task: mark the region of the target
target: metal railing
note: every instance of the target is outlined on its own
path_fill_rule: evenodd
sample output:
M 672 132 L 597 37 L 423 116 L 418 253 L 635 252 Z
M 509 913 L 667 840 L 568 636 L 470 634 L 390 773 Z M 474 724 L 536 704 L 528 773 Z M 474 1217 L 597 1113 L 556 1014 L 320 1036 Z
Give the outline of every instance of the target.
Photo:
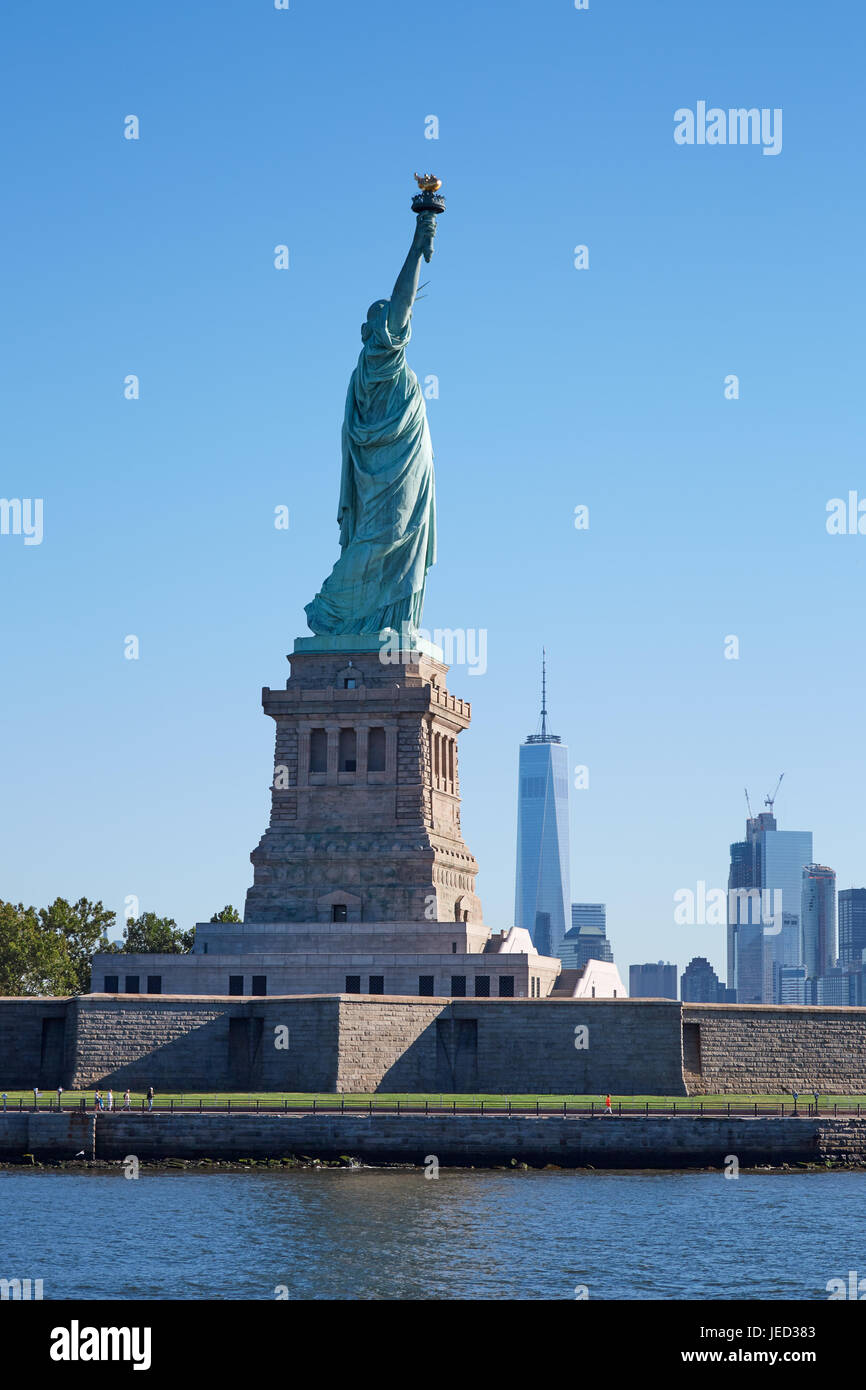
M 116 1114 L 260 1113 L 265 1114 L 352 1114 L 441 1115 L 572 1116 L 642 1118 L 673 1116 L 682 1117 L 781 1117 L 798 1118 L 862 1116 L 866 1111 L 866 1101 L 855 1099 L 829 1102 L 801 1101 L 735 1101 L 684 1099 L 679 1101 L 617 1100 L 608 1107 L 604 1100 L 545 1097 L 533 1100 L 468 1096 L 429 1098 L 365 1097 L 344 1093 L 331 1095 L 268 1097 L 172 1097 L 167 1100 L 138 1098 L 127 1107 L 116 1099 L 110 1112 L 105 1104 L 97 1110 L 92 1093 L 77 1093 L 60 1098 L 50 1097 L 0 1099 L 0 1113 L 44 1112 Z

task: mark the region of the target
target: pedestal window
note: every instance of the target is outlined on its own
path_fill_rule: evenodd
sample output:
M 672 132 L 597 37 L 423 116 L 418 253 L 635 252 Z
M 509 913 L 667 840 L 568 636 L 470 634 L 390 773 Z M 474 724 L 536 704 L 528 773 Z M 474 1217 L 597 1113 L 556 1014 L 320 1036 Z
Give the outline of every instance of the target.
M 325 729 L 321 728 L 310 729 L 309 742 L 309 772 L 314 773 L 327 773 L 327 735 Z

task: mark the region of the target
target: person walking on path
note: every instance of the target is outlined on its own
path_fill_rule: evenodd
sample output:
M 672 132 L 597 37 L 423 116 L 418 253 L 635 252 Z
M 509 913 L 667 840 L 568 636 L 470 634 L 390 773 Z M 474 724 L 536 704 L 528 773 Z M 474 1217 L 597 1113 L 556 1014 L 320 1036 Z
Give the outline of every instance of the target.
M 154 1093 L 154 1089 L 151 1085 L 147 1090 L 148 1111 L 152 1112 L 153 1107 Z
M 611 1095 L 607 1094 L 605 1101 L 605 1114 L 608 1116 L 612 1116 L 612 1102 Z
M 94 1111 L 101 1111 L 103 1108 L 103 1104 L 101 1094 L 99 1090 L 96 1090 L 94 1100 Z
M 124 1111 L 130 1110 L 131 1101 L 129 1088 L 127 1088 L 124 1093 L 124 1103 L 123 1107 Z
M 113 1090 L 109 1088 L 107 1095 L 107 1108 L 109 1112 L 113 1111 L 114 1105 Z

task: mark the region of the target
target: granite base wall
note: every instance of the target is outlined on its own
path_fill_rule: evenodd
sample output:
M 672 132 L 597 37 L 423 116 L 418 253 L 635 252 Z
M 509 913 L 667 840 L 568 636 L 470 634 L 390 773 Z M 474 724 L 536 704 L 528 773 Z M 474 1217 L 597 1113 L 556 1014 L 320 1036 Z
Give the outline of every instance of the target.
M 550 999 L 544 1000 L 493 1001 L 456 1002 L 450 1007 L 456 1028 L 477 1017 L 477 1079 L 468 1089 L 503 1094 L 643 1094 L 686 1095 L 683 1077 L 680 1005 L 673 1001 L 590 1000 Z
M 503 1094 L 650 1094 L 685 1095 L 679 1005 L 672 1001 L 553 1000 L 511 1000 L 393 1001 L 344 996 L 340 1005 L 340 1064 L 337 1089 L 348 1091 L 434 1091 Z
M 0 1090 L 105 1087 L 166 1091 L 477 1092 L 496 1094 L 683 1094 L 811 1092 L 866 1095 L 866 1009 L 681 1004 L 662 1000 L 468 999 L 335 995 L 260 998 L 94 995 L 68 999 L 0 999 Z
M 255 1000 L 193 996 L 92 996 L 62 1001 L 0 1001 L 0 1018 L 7 1028 L 6 1058 L 16 1057 L 12 1080 L 3 1074 L 0 1084 L 8 1089 L 37 1084 L 46 1089 L 96 1086 L 181 1092 L 198 1090 L 371 1091 L 481 1091 L 497 1094 L 532 1092 L 559 1094 L 607 1092 L 684 1095 L 679 1005 L 666 1001 L 542 1000 L 460 1000 L 350 996 L 304 996 Z M 53 1067 L 49 1079 L 35 1068 L 44 1020 L 49 1015 L 63 1020 L 66 1062 Z M 19 1020 L 24 1044 L 21 1060 L 14 1051 Z M 584 1029 L 586 1046 L 575 1047 L 577 1029 Z
M 258 1001 L 170 996 L 89 996 L 73 1001 L 75 1049 L 68 1085 L 74 1088 L 98 1085 L 137 1089 L 153 1086 L 157 1091 L 236 1090 L 332 1091 L 336 1088 L 338 1053 L 338 1000 L 334 998 L 271 999 Z
M 689 1094 L 739 1093 L 768 1094 L 797 1091 L 805 1098 L 815 1089 L 822 1094 L 866 1094 L 866 1009 L 842 1007 L 769 1006 L 685 1004 L 683 1010 L 685 1076 Z
M 339 1059 L 335 1090 L 349 1092 L 408 1092 L 430 1090 L 454 1090 L 437 1065 L 437 1022 L 448 1015 L 449 1005 L 441 999 L 409 1000 L 402 1001 L 343 996 L 339 1005 Z

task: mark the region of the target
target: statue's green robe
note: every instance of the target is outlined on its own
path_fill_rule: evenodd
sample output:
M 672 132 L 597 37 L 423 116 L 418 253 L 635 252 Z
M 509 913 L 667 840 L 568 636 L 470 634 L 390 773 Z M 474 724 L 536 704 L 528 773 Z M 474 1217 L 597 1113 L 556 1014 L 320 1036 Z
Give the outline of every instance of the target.
M 389 330 L 387 301 L 368 319 L 369 331 L 349 384 L 342 434 L 342 470 L 338 516 L 342 553 L 320 591 L 305 609 L 309 626 L 315 634 L 379 633 L 385 628 L 418 627 L 421 618 L 427 569 L 435 562 L 435 505 L 433 455 L 424 399 L 416 376 L 405 362 L 405 348 L 412 333 L 410 324 L 399 334 Z

